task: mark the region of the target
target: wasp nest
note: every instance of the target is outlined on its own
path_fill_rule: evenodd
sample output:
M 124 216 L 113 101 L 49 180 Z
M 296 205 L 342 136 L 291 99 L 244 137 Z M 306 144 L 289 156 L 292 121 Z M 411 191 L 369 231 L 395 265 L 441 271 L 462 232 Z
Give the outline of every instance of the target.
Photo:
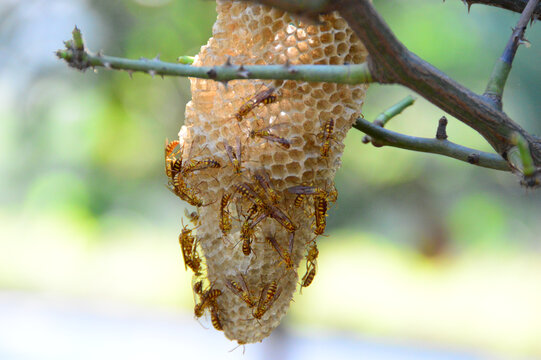
M 242 344 L 260 341 L 271 333 L 285 314 L 298 284 L 308 287 L 316 273 L 317 248 L 315 239 L 325 231 L 327 210 L 337 197 L 333 179 L 340 164 L 344 137 L 360 113 L 366 89 L 365 85 L 343 85 L 294 81 L 231 81 L 226 86 L 211 80 L 191 79 L 192 101 L 187 105 L 185 125 L 180 132 L 180 141 L 173 141 L 166 146 L 166 168 L 172 192 L 198 209 L 191 216 L 197 230 L 184 227 L 179 238 L 185 262 L 195 273 L 193 288 L 197 298 L 195 312 L 198 317 L 208 310 L 214 327 L 223 331 L 227 337 Z M 336 14 L 322 15 L 320 24 L 306 23 L 280 10 L 238 1 L 217 1 L 218 18 L 213 28 L 213 36 L 197 56 L 194 66 L 208 66 L 230 64 L 331 64 L 362 63 L 368 53 L 344 20 Z M 297 271 L 304 257 L 306 267 L 300 280 Z

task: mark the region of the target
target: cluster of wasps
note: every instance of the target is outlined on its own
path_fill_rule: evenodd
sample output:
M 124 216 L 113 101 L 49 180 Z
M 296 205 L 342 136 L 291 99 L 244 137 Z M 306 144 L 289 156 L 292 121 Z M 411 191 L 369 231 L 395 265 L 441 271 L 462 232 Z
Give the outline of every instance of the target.
M 246 257 L 254 251 L 253 246 L 259 224 L 266 219 L 273 219 L 286 232 L 288 239 L 288 246 L 281 246 L 275 235 L 265 234 L 265 243 L 271 246 L 287 270 L 294 271 L 293 250 L 295 233 L 299 226 L 293 222 L 287 211 L 292 207 L 301 208 L 306 200 L 313 202 L 313 213 L 306 214 L 313 217 L 312 230 L 315 236 L 306 245 L 306 271 L 300 283 L 300 289 L 311 284 L 317 272 L 317 258 L 319 253 L 315 239 L 324 233 L 329 202 L 335 202 L 338 194 L 333 185 L 331 191 L 307 184 L 287 188 L 291 196 L 283 201 L 273 185 L 269 174 L 262 168 L 253 171 L 249 170 L 249 178 L 242 174 L 246 171 L 242 165 L 242 147 L 240 138 L 237 138 L 236 149 L 226 142 L 223 143 L 229 164 L 222 164 L 214 158 L 193 159 L 183 160 L 184 146 L 177 140 L 165 143 L 165 167 L 169 189 L 181 199 L 198 208 L 220 201 L 217 221 L 221 232 L 226 239 L 233 228 L 233 219 L 239 223 L 241 250 Z M 193 271 L 195 276 L 193 290 L 196 301 L 194 312 L 197 318 L 201 317 L 208 308 L 213 326 L 218 330 L 223 330 L 219 306 L 217 300 L 226 289 L 220 290 L 208 281 L 203 257 L 201 255 L 199 243 L 194 231 L 199 224 L 198 211 L 187 215 L 196 228 L 191 229 L 183 225 L 179 239 L 185 266 Z M 253 318 L 259 321 L 279 297 L 282 291 L 276 280 L 264 284 L 258 289 L 250 289 L 244 276 L 241 274 L 235 278 L 224 279 L 227 289 L 242 300 L 252 311 Z M 207 204 L 202 203 L 197 186 L 188 186 L 187 178 L 203 170 L 224 168 L 229 166 L 233 167 L 233 172 L 240 180 L 233 187 L 233 192 L 224 192 L 221 198 Z M 257 108 L 276 102 L 278 98 L 275 87 L 270 87 L 258 92 L 241 106 L 232 117 L 240 123 Z M 291 145 L 291 141 L 273 133 L 273 129 L 283 124 L 274 124 L 262 128 L 249 130 L 248 137 L 253 140 L 265 140 L 287 150 Z M 334 120 L 330 119 L 323 123 L 317 137 L 320 143 L 320 157 L 326 160 L 330 156 L 331 144 L 334 139 Z M 231 210 L 231 205 L 235 202 L 236 216 Z

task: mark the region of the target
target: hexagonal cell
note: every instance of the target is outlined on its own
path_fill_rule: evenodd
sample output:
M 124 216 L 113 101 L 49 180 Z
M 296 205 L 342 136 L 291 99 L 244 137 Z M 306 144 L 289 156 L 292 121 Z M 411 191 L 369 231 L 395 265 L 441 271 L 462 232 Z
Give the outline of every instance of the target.
M 336 51 L 336 47 L 334 45 L 330 45 L 324 48 L 324 50 L 325 56 L 329 58 L 337 53 Z
M 345 40 L 346 36 L 346 33 L 344 32 L 335 32 L 334 35 L 334 39 L 335 43 L 341 42 Z

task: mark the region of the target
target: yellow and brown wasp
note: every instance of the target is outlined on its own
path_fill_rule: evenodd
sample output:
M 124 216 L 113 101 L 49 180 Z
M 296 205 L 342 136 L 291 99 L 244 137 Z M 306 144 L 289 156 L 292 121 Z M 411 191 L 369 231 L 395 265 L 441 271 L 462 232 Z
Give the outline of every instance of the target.
M 279 297 L 282 290 L 278 289 L 276 281 L 273 282 L 263 287 L 257 306 L 252 312 L 253 317 L 258 320 L 261 319 L 273 304 Z
M 284 123 L 279 123 L 277 124 L 273 124 L 269 126 L 258 129 L 254 129 L 250 130 L 249 135 L 250 139 L 254 139 L 257 137 L 274 143 L 280 146 L 285 149 L 289 149 L 291 145 L 290 141 L 284 138 L 277 135 L 273 134 L 270 130 L 279 126 L 286 125 L 288 124 Z
M 233 280 L 226 280 L 226 286 L 237 296 L 243 301 L 251 308 L 255 306 L 256 303 L 251 294 L 244 279 L 241 274 L 241 278 L 242 286 L 237 282 Z
M 235 114 L 235 118 L 240 122 L 246 116 L 259 105 L 265 105 L 276 102 L 278 96 L 274 95 L 275 89 L 274 87 L 269 87 L 257 93 L 243 104 L 241 106 Z

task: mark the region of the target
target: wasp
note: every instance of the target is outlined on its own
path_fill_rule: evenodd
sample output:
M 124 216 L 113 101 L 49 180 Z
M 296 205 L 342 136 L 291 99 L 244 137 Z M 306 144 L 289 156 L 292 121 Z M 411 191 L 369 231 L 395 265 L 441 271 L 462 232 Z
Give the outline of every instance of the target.
M 179 237 L 179 244 L 180 244 L 186 271 L 192 260 L 192 255 L 194 248 L 195 236 L 191 235 L 193 229 L 188 229 L 187 226 L 184 226 Z
M 242 173 L 242 164 L 241 166 L 242 158 L 242 146 L 240 140 L 240 138 L 237 138 L 237 148 L 236 153 L 233 149 L 225 140 L 224 143 L 225 150 L 230 162 L 234 169 L 234 173 L 238 175 Z
M 274 219 L 283 226 L 286 230 L 287 231 L 292 234 L 297 230 L 297 227 L 285 213 L 278 208 L 274 206 L 269 209 L 269 216 Z
M 289 149 L 291 145 L 290 141 L 282 137 L 276 135 L 270 132 L 270 130 L 276 127 L 283 125 L 288 125 L 285 123 L 280 123 L 276 124 L 273 124 L 269 126 L 259 129 L 254 129 L 250 130 L 249 135 L 250 139 L 255 139 L 256 137 L 270 141 L 275 143 L 285 149 Z
M 165 150 L 164 148 L 165 156 L 166 158 L 170 157 L 174 150 L 180 143 L 180 141 L 178 140 L 174 140 L 170 142 L 166 139 L 165 142 Z
M 181 232 L 179 236 L 179 243 L 181 247 L 186 271 L 188 266 L 194 273 L 197 276 L 201 275 L 201 259 L 200 259 L 196 249 L 196 237 L 190 234 L 194 229 L 188 229 L 186 225 Z
M 192 254 L 191 264 L 190 262 L 189 265 L 190 267 L 194 273 L 195 276 L 199 276 L 202 275 L 202 271 L 201 262 L 202 264 L 201 258 L 200 258 L 198 253 L 195 248 Z
M 188 187 L 184 181 L 183 177 L 181 173 L 177 173 L 173 179 L 172 183 L 169 188 L 173 193 L 183 200 L 187 202 L 191 205 L 196 207 L 205 206 L 200 198 L 196 194 L 193 190 Z
M 326 198 L 321 196 L 316 196 L 314 204 L 315 206 L 315 226 L 314 233 L 317 235 L 322 235 L 324 232 L 326 227 L 327 207 L 328 204 Z
M 318 137 L 323 140 L 323 143 L 320 150 L 320 154 L 322 158 L 328 158 L 330 151 L 330 142 L 334 140 L 334 134 L 333 136 L 335 121 L 334 123 L 334 119 L 329 119 L 322 125 L 320 134 L 318 134 Z
M 309 286 L 312 282 L 316 274 L 317 268 L 317 258 L 319 254 L 319 250 L 317 249 L 317 245 L 314 243 L 309 249 L 306 258 L 306 272 L 303 277 L 301 281 L 301 285 L 300 290 L 302 293 L 302 288 Z
M 236 281 L 231 280 L 227 280 L 226 282 L 226 286 L 237 296 L 245 302 L 248 306 L 248 307 L 253 308 L 256 304 L 249 291 L 245 281 L 243 277 L 241 277 L 243 286 L 239 285 Z
M 311 186 L 299 185 L 301 186 L 294 186 L 287 189 L 290 193 L 301 195 L 310 195 L 318 197 L 325 197 L 328 201 L 335 202 L 339 193 L 334 188 L 330 191 L 317 187 Z
M 291 249 L 290 248 L 290 252 L 284 251 L 277 241 L 275 237 L 275 236 L 270 235 L 266 237 L 267 242 L 268 241 L 278 254 L 285 264 L 287 269 L 293 269 L 293 263 L 291 259 Z M 289 244 L 292 245 L 292 242 Z
M 202 281 L 198 281 L 194 284 L 193 289 L 194 293 L 200 296 L 203 294 L 203 283 Z
M 263 190 L 263 192 L 267 194 L 273 204 L 277 204 L 280 200 L 279 196 L 272 185 L 270 178 L 267 172 L 263 170 L 259 171 L 257 171 L 253 176 L 256 181 Z
M 262 104 L 265 105 L 276 102 L 278 96 L 274 95 L 275 87 L 270 87 L 257 93 L 242 105 L 234 115 L 238 122 L 242 121 L 245 116 L 247 115 L 258 106 Z
M 256 204 L 252 204 L 252 205 L 248 210 L 246 214 L 246 218 L 255 218 L 261 211 L 260 207 Z
M 164 151 L 165 155 L 165 173 L 169 178 L 173 178 L 176 172 L 180 171 L 182 164 L 182 159 L 176 159 L 176 154 L 182 151 L 182 147 L 178 152 L 173 154 L 174 149 L 180 144 L 179 140 L 176 140 L 169 142 L 166 138 L 165 143 L 165 147 Z
M 214 328 L 219 331 L 223 331 L 223 327 L 220 319 L 218 313 L 218 307 L 216 302 L 212 302 L 210 305 L 210 309 L 211 321 Z
M 253 228 L 252 230 L 251 225 L 248 221 L 242 224 L 240 238 L 242 241 L 242 251 L 245 256 L 249 256 L 251 254 L 252 248 L 251 250 L 251 245 L 254 235 Z
M 315 265 L 319 254 L 319 251 L 316 244 L 315 243 L 311 246 L 310 247 L 306 256 L 307 263 L 307 267 L 310 264 Z
M 221 200 L 220 207 L 220 213 L 219 226 L 223 234 L 226 235 L 228 234 L 232 227 L 231 219 L 230 214 L 228 209 L 228 205 L 230 201 L 232 194 L 228 193 L 224 193 Z
M 265 219 L 268 215 L 264 213 L 255 213 L 259 215 L 255 220 L 251 221 L 251 216 L 247 217 L 241 227 L 240 234 L 240 241 L 243 241 L 242 248 L 243 254 L 247 256 L 251 254 L 252 251 L 251 244 L 255 237 L 255 228 L 261 221 Z
M 316 274 L 316 270 L 315 267 L 311 267 L 305 274 L 302 279 L 301 286 L 301 293 L 303 287 L 308 287 L 313 281 Z
M 281 293 L 281 289 L 277 289 L 277 284 L 274 280 L 271 284 L 269 284 L 263 288 L 261 293 L 257 307 L 252 311 L 252 314 L 255 319 L 261 319 L 268 310 L 279 297 Z
M 184 151 L 184 143 L 177 152 L 173 153 L 174 149 L 181 143 L 177 140 L 170 142 L 166 140 L 165 149 L 165 168 L 166 174 L 171 180 L 175 177 L 177 173 L 181 172 L 183 176 L 191 172 L 201 170 L 212 168 L 219 168 L 222 166 L 218 161 L 208 158 L 197 160 L 192 159 L 188 161 L 183 161 L 182 159 Z M 190 148 L 190 153 L 187 158 L 191 159 L 191 151 L 193 147 L 193 139 Z M 177 154 L 180 154 L 179 158 L 176 157 Z
M 309 195 L 314 196 L 315 200 L 314 202 L 315 214 L 315 228 L 314 233 L 317 235 L 321 235 L 324 233 L 326 225 L 326 219 L 328 207 L 328 201 L 334 202 L 337 198 L 338 194 L 334 187 L 333 190 L 329 191 L 316 187 L 310 186 L 303 186 L 301 185 L 288 188 L 289 193 L 297 194 L 297 198 L 295 200 L 295 206 L 300 206 L 305 195 Z M 298 197 L 302 195 L 302 199 Z
M 248 184 L 246 183 L 236 184 L 236 189 L 242 196 L 251 201 L 258 206 L 260 211 L 263 212 L 263 216 L 260 220 L 268 216 L 274 219 L 282 225 L 288 232 L 292 233 L 296 231 L 297 227 L 285 213 L 277 207 L 273 205 L 268 203 L 265 198 L 255 192 L 255 190 Z
M 296 196 L 294 200 L 294 206 L 297 207 L 301 207 L 303 202 L 307 195 L 307 191 L 305 188 L 309 187 L 307 186 L 306 186 L 304 182 L 303 185 L 291 187 L 286 190 L 291 193 L 296 195 Z
M 181 173 L 177 173 L 172 181 L 167 188 L 180 198 L 188 203 L 193 206 L 199 207 L 208 206 L 214 204 L 217 200 L 207 204 L 203 204 L 202 200 L 200 199 L 195 191 L 187 186 L 183 178 Z
M 245 183 L 239 183 L 241 184 L 236 184 L 235 187 L 236 191 L 240 193 L 242 197 L 243 197 L 248 200 L 252 201 L 257 198 L 259 197 L 253 188 L 249 184 Z
M 242 244 L 242 250 L 243 254 L 247 256 L 251 254 L 252 249 L 251 248 L 251 244 L 255 236 L 255 232 L 254 228 L 260 220 L 255 220 L 258 222 L 250 222 L 250 217 L 242 224 L 240 234 L 240 239 L 243 243 Z
M 302 203 L 306 197 L 306 194 L 297 194 L 294 201 L 294 206 L 297 207 L 301 207 L 302 205 Z
M 195 305 L 194 310 L 195 315 L 199 318 L 203 315 L 205 309 L 213 305 L 218 297 L 222 294 L 221 290 L 217 289 L 212 289 L 212 288 L 206 291 L 201 291 L 200 296 L 200 302 Z
M 217 161 L 209 158 L 206 158 L 202 160 L 191 160 L 188 165 L 184 166 L 181 171 L 183 175 L 185 175 L 190 172 L 202 170 L 212 168 L 220 168 L 221 164 Z
M 272 281 L 270 285 L 268 287 L 266 293 L 265 299 L 265 303 L 267 303 L 271 301 L 275 296 L 276 295 L 277 287 L 278 286 L 276 281 Z

